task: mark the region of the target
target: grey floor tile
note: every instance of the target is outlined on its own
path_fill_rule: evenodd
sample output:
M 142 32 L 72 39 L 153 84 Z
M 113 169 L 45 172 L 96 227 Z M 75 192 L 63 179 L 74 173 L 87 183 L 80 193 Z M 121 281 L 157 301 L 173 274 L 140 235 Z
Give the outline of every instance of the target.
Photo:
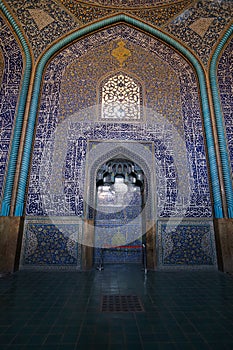
M 149 271 L 146 280 L 140 265 L 109 265 L 101 272 L 94 269 L 87 272 L 42 272 L 20 271 L 10 276 L 0 280 L 0 301 L 2 306 L 0 310 L 0 350 L 6 350 L 44 350 L 48 349 L 69 350 L 97 350 L 132 349 L 137 350 L 164 349 L 168 350 L 179 349 L 197 350 L 233 349 L 233 278 L 218 271 L 184 271 L 180 272 L 164 271 Z M 136 295 L 141 299 L 145 312 L 101 312 L 101 299 L 104 294 L 111 295 Z

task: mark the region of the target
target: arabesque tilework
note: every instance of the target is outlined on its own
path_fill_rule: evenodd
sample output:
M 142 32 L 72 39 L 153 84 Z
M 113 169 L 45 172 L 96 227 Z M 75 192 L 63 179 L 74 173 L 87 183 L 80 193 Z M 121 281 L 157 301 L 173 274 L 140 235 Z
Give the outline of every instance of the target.
M 229 153 L 231 164 L 232 172 L 233 170 L 233 128 L 232 124 L 233 116 L 233 108 L 232 110 L 233 100 L 232 88 L 233 84 L 233 72 L 232 74 L 233 56 L 232 54 L 233 50 L 233 39 L 228 44 L 223 52 L 218 65 L 217 75 L 218 79 L 219 91 L 224 119 L 223 122 L 225 124 L 226 136 L 228 144 Z
M 174 19 L 169 24 L 165 25 L 164 29 L 185 43 L 192 50 L 197 54 L 204 64 L 207 64 L 210 54 L 213 49 L 216 42 L 228 23 L 232 20 L 233 12 L 233 4 L 231 0 L 212 1 L 208 0 L 196 1 L 190 8 L 189 8 Z M 209 19 L 210 21 L 209 26 L 207 26 L 206 31 L 200 34 L 195 31 L 193 25 L 194 27 L 195 22 L 202 19 Z M 198 26 L 200 29 L 200 21 Z
M 172 221 L 164 221 L 160 220 L 158 223 L 158 234 L 160 241 L 158 243 L 160 252 L 159 256 L 160 260 L 160 267 L 173 266 L 173 267 L 188 266 L 190 267 L 195 266 L 209 266 L 215 268 L 217 268 L 215 249 L 215 243 L 213 227 L 212 223 L 204 220 L 196 221 Z
M 93 142 L 92 147 L 97 149 L 98 143 L 103 145 L 106 153 L 111 154 L 112 146 L 111 142 L 134 145 L 146 143 L 154 146 L 147 148 L 145 162 L 154 165 L 147 173 L 151 188 L 155 190 L 155 207 L 151 204 L 153 220 L 160 218 L 186 218 L 185 223 L 177 230 L 187 236 L 191 218 L 211 218 L 212 214 L 204 140 L 197 79 L 192 67 L 176 52 L 156 39 L 125 25 L 118 25 L 93 34 L 69 46 L 52 59 L 46 69 L 39 109 L 27 199 L 26 214 L 29 219 L 35 217 L 83 217 L 87 186 L 86 180 L 88 163 L 88 143 Z M 105 76 L 123 70 L 142 81 L 144 90 L 143 103 L 144 119 L 140 122 L 129 122 L 123 119 L 115 122 L 103 122 L 99 116 L 99 97 L 98 93 Z M 175 252 L 171 259 L 166 251 L 166 262 L 160 260 L 161 266 L 174 265 L 173 261 L 182 266 L 195 265 L 195 254 L 199 255 L 199 248 L 205 245 L 206 259 L 198 260 L 198 266 L 214 265 L 214 247 L 211 252 L 214 239 L 209 225 L 209 236 L 203 234 L 208 226 L 205 222 L 199 225 L 200 231 L 195 231 L 193 240 L 186 241 L 189 257 L 181 261 Z M 111 52 L 120 40 L 124 40 L 125 46 L 131 53 L 121 68 Z M 39 234 L 39 229 L 51 228 L 51 238 L 58 233 L 51 225 L 45 228 L 41 222 L 37 227 L 38 232 L 30 236 L 26 227 L 24 236 L 29 238 Z M 42 241 L 36 240 L 50 249 L 46 236 Z M 34 252 L 27 259 L 29 265 L 35 260 Z M 61 248 L 68 243 L 63 237 L 60 243 Z M 63 253 L 61 252 L 58 265 L 62 266 Z M 196 247 L 192 256 L 191 247 L 195 241 Z M 157 236 L 162 240 L 162 230 Z M 48 265 L 51 264 L 51 255 L 48 259 Z
M 153 141 L 155 148 L 156 172 L 157 180 L 159 217 L 184 215 L 192 217 L 199 216 L 211 216 L 211 208 L 209 194 L 207 169 L 197 84 L 195 75 L 186 62 L 170 49 L 153 39 L 126 26 L 117 26 L 111 29 L 95 34 L 79 42 L 60 53 L 50 64 L 46 73 L 39 115 L 27 204 L 27 215 L 82 215 L 84 175 L 87 141 L 96 139 L 113 140 Z M 126 38 L 134 43 L 132 61 L 124 68 L 134 72 L 143 72 L 140 78 L 144 83 L 146 88 L 145 105 L 147 123 L 107 123 L 97 122 L 98 118 L 96 111 L 97 94 L 96 87 L 104 71 L 116 69 L 116 65 L 112 63 L 109 54 L 109 43 L 104 51 L 98 50 L 106 39 L 111 40 L 119 37 Z M 53 193 L 54 183 L 50 183 L 54 165 L 52 160 L 54 156 L 60 149 L 67 167 L 63 172 L 63 176 L 67 185 L 73 183 L 73 189 L 66 198 L 62 192 Z M 97 52 L 103 64 L 103 69 L 97 59 L 92 56 L 84 55 L 84 62 L 80 57 L 73 62 L 73 55 L 78 55 L 98 40 Z M 187 170 L 189 174 L 188 187 L 190 192 L 188 197 L 176 192 L 187 176 Z M 137 69 L 144 64 L 147 58 L 149 69 Z M 42 203 L 46 203 L 47 212 L 42 209 Z M 161 70 L 162 58 L 166 62 Z M 142 48 L 144 48 L 144 55 L 140 55 Z M 156 95 L 152 87 L 156 85 Z M 179 204 L 174 211 L 174 203 Z M 172 70 L 171 65 L 176 68 L 176 72 Z M 84 71 L 79 71 L 83 64 Z M 154 72 L 154 80 L 150 73 Z M 134 49 L 137 42 L 138 50 Z M 149 52 L 143 47 L 149 47 Z M 153 64 L 157 59 L 158 64 Z
M 183 10 L 185 9 L 185 7 L 192 3 L 192 0 L 185 0 L 177 2 L 170 2 L 169 7 L 164 3 L 148 5 L 149 2 L 143 2 L 144 4 L 139 8 L 136 2 L 130 2 L 126 5 L 116 1 L 110 5 L 109 1 L 106 5 L 94 4 L 72 0 L 61 0 L 62 4 L 82 23 L 85 24 L 93 23 L 92 22 L 105 17 L 123 12 L 134 17 L 136 17 L 148 23 L 151 23 L 152 25 L 161 26 L 165 24 L 172 18 Z
M 124 12 L 145 22 L 160 27 L 165 31 L 180 39 L 187 46 L 197 54 L 204 64 L 207 64 L 209 56 L 213 49 L 216 42 L 231 19 L 233 14 L 233 6 L 231 0 L 225 0 L 217 1 L 205 0 L 194 2 L 191 0 L 185 0 L 177 2 L 169 0 L 160 1 L 142 1 L 123 3 L 116 1 L 83 2 L 72 0 L 60 0 L 65 9 L 61 9 L 55 1 L 46 2 L 41 0 L 37 0 L 30 3 L 25 0 L 8 0 L 7 2 L 13 12 L 14 11 L 23 27 L 30 42 L 35 58 L 37 58 L 45 49 L 49 45 L 63 35 L 68 33 L 75 29 L 79 29 L 84 24 L 90 24 L 96 20 Z M 42 25 L 40 19 L 44 17 L 50 19 L 47 24 Z
M 8 26 L 5 22 L 3 18 L 0 18 L 0 48 L 2 60 L 2 69 L 0 83 L 1 81 L 0 98 L 0 196 L 1 198 L 7 162 L 9 155 L 9 151 L 12 134 L 17 103 L 21 78 L 22 77 L 23 63 L 21 52 L 17 42 Z
M 36 59 L 43 50 L 55 40 L 59 38 L 64 34 L 74 29 L 79 27 L 79 23 L 66 11 L 59 6 L 55 1 L 51 0 L 52 1 L 34 0 L 33 2 L 29 2 L 26 0 L 8 0 L 7 2 L 10 7 L 12 11 L 14 11 L 24 29 L 32 47 L 33 52 Z M 51 19 L 51 23 L 49 23 L 42 28 L 38 27 L 37 23 L 44 14 L 40 12 L 43 11 L 45 16 L 49 16 Z M 38 11 L 37 13 L 31 10 Z
M 79 220 L 73 220 L 64 218 L 60 220 L 56 218 L 43 219 L 38 217 L 32 219 L 28 218 L 25 223 L 24 231 L 23 246 L 20 265 L 21 265 L 21 269 L 39 268 L 58 269 L 64 268 L 75 269 L 81 269 L 81 248 L 80 244 L 82 232 L 82 222 Z
M 146 7 L 154 6 L 159 5 L 166 5 L 171 4 L 177 2 L 174 0 L 134 0 L 136 1 L 128 0 L 87 0 L 85 1 L 86 3 L 95 4 L 93 3 L 98 4 L 106 6 L 121 7 L 140 7 L 140 8 L 145 6 Z

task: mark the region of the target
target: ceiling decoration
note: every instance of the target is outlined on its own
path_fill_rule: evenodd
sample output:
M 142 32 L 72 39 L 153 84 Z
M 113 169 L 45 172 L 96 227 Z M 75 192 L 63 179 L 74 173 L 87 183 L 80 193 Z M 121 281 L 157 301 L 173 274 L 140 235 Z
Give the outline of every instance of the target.
M 49 14 L 42 10 L 38 9 L 30 9 L 28 10 L 31 16 L 37 25 L 38 29 L 41 30 L 54 21 L 54 20 Z
M 214 18 L 201 18 L 197 20 L 189 26 L 192 30 L 196 32 L 199 36 L 204 37 L 205 34 L 208 30 L 210 26 L 214 20 Z
M 107 16 L 121 12 L 137 17 L 146 22 L 159 26 L 166 24 L 169 20 L 177 15 L 185 9 L 189 5 L 194 1 L 190 0 L 183 0 L 179 1 L 169 0 L 136 0 L 135 3 L 130 0 L 126 1 L 122 0 L 118 2 L 117 0 L 112 0 L 108 1 L 104 0 L 97 0 L 102 3 L 97 5 L 97 1 L 84 2 L 75 0 L 59 0 L 78 20 L 80 22 L 84 24 L 90 23 L 97 20 Z M 127 3 L 123 7 L 123 2 Z M 102 4 L 107 3 L 104 5 Z
M 152 7 L 159 5 L 167 5 L 174 4 L 178 2 L 177 0 L 84 0 L 83 3 L 106 6 L 107 7 L 112 6 L 110 7 L 125 8 L 127 7 L 132 8 Z M 81 2 L 79 1 L 75 0 L 77 1 L 75 2 Z

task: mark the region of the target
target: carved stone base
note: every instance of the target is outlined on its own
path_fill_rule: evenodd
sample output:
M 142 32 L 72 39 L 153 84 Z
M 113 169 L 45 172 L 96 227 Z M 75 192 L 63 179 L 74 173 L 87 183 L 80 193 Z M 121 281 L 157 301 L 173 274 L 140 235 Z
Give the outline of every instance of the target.
M 233 219 L 214 219 L 215 232 L 216 236 L 217 253 L 218 259 L 218 263 L 219 269 L 225 272 L 233 272 Z
M 21 244 L 22 240 L 24 217 L 0 217 L 0 273 L 11 273 L 18 270 L 19 264 Z

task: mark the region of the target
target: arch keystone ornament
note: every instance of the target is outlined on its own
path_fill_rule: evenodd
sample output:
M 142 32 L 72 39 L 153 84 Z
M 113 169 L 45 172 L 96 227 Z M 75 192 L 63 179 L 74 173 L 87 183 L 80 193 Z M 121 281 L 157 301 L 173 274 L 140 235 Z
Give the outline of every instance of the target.
M 130 50 L 125 47 L 126 43 L 122 40 L 117 43 L 117 48 L 113 49 L 111 53 L 113 57 L 115 57 L 118 61 L 120 65 L 121 68 L 125 62 L 131 55 L 131 54 Z

